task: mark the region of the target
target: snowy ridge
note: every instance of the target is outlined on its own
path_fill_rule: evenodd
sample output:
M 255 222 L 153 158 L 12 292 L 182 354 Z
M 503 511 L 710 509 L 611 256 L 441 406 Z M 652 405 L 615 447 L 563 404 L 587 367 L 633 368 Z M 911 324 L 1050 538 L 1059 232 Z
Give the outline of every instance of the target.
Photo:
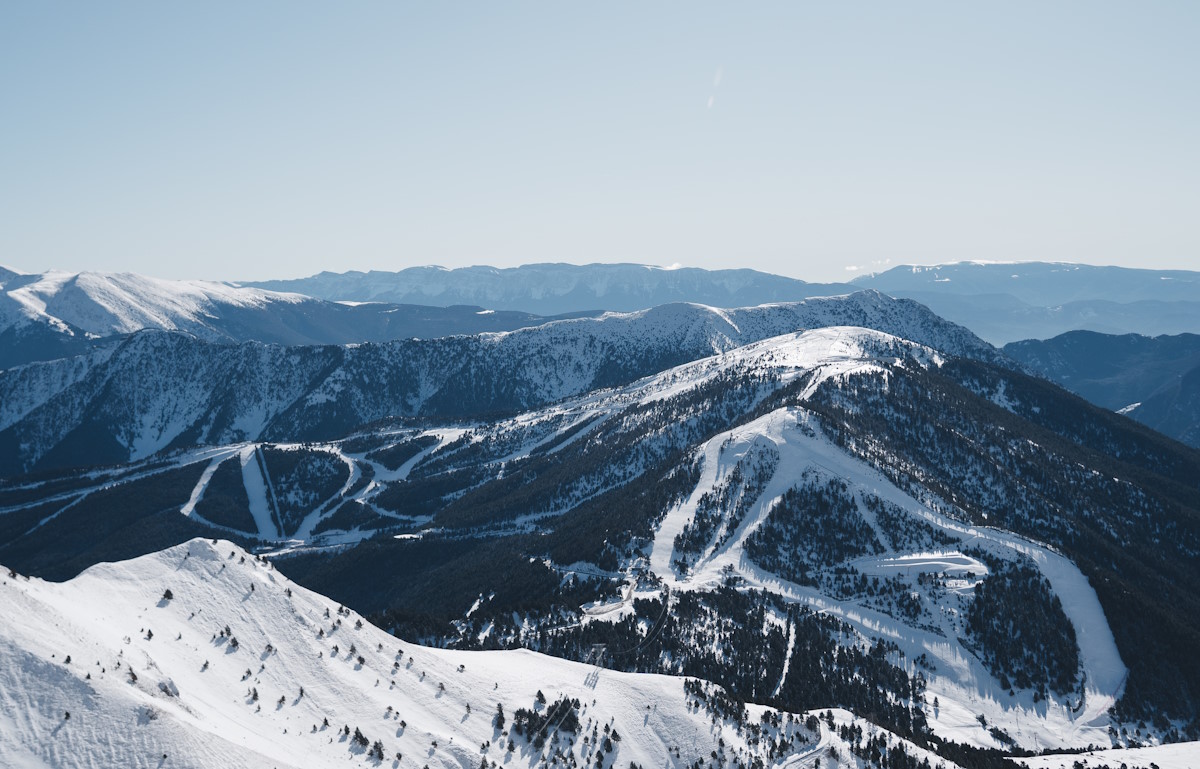
M 767 758 L 767 749 L 782 735 L 792 746 L 774 766 L 861 766 L 824 722 L 812 731 L 791 717 L 769 725 L 762 707 L 750 706 L 744 727 L 697 706 L 681 678 L 613 672 L 524 651 L 460 652 L 423 648 L 396 639 L 334 603 L 287 580 L 267 563 L 225 541 L 196 540 L 131 561 L 98 565 L 59 585 L 7 574 L 0 583 L 0 657 L 0 764 L 15 767 L 176 766 L 319 767 L 332 765 L 410 767 L 475 767 L 482 761 L 509 767 L 545 766 L 570 756 L 580 765 L 682 767 L 715 751 L 742 764 Z M 511 731 L 520 707 L 546 714 L 557 705 L 561 713 L 543 746 Z M 578 732 L 570 731 L 563 698 L 577 699 Z M 840 710 L 833 725 L 854 721 L 854 715 Z M 504 729 L 496 727 L 497 704 L 507 717 Z M 930 755 L 908 744 L 915 756 Z
M 872 328 L 955 355 L 998 361 L 1000 354 L 964 329 L 945 322 L 918 304 L 868 291 L 845 296 L 730 310 L 683 304 L 592 319 L 567 320 L 505 333 L 341 347 L 281 347 L 257 344 L 223 345 L 171 334 L 142 331 L 112 350 L 79 358 L 32 364 L 0 372 L 0 393 L 14 393 L 0 404 L 0 456 L 6 447 L 11 464 L 0 472 L 27 471 L 86 420 L 116 445 L 104 461 L 139 459 L 169 446 L 225 443 L 260 439 L 304 440 L 333 438 L 359 425 L 387 417 L 438 414 L 461 416 L 532 408 L 601 387 L 616 385 L 692 360 L 731 350 L 755 341 L 808 328 L 852 325 Z
M 52 271 L 41 274 L 1 276 L 3 293 L 0 297 L 0 330 L 22 322 L 44 322 L 69 333 L 80 332 L 98 337 L 126 333 L 146 328 L 183 331 L 210 338 L 221 338 L 212 331 L 211 320 L 227 308 L 261 308 L 273 303 L 299 303 L 312 300 L 299 295 L 245 288 L 217 282 L 164 280 L 129 273 L 109 274 L 87 272 L 77 273 Z
M 439 307 L 354 302 L 340 303 L 311 297 L 205 281 L 164 280 L 132 274 L 69 273 L 58 271 L 30 275 L 0 270 L 0 369 L 78 355 L 118 342 L 123 336 L 147 329 L 188 334 L 202 340 L 229 343 L 253 341 L 283 345 L 350 344 L 509 330 L 542 324 L 554 319 L 522 312 L 486 310 L 469 306 Z

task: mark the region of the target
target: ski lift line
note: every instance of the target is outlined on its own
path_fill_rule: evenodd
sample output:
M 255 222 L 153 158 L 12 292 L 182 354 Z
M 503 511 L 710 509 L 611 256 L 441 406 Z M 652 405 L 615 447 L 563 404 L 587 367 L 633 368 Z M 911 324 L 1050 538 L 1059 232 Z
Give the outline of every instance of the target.
M 562 714 L 554 725 L 550 731 L 553 735 L 557 735 L 558 730 L 567 715 L 573 708 L 573 702 L 570 698 L 563 696 L 561 690 L 558 694 L 558 704 L 562 704 Z M 548 738 L 547 745 L 551 744 Z M 549 721 L 549 712 L 547 720 Z
M 611 652 L 612 656 L 623 656 L 632 653 L 636 653 L 649 644 L 661 631 L 665 625 L 665 619 L 669 608 L 670 598 L 670 586 L 667 584 L 662 610 L 659 617 L 651 630 L 643 640 L 634 646 L 628 649 Z

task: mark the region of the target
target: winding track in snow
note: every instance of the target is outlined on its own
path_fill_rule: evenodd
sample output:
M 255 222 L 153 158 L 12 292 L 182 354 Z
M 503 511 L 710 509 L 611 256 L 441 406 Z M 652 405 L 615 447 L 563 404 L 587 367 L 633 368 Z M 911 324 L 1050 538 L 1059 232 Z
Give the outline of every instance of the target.
M 948 723 L 943 725 L 957 738 L 989 745 L 988 738 L 981 738 L 973 716 L 983 710 L 1020 735 L 1026 743 L 1042 746 L 1104 742 L 1108 710 L 1120 695 L 1127 673 L 1098 600 L 1083 574 L 1064 556 L 1012 533 L 965 524 L 937 514 L 895 486 L 877 470 L 840 449 L 809 425 L 803 409 L 782 409 L 712 438 L 703 448 L 705 460 L 700 482 L 689 499 L 666 515 L 655 536 L 651 554 L 652 570 L 679 589 L 706 588 L 723 580 L 723 570 L 732 566 L 752 587 L 760 587 L 844 620 L 869 637 L 882 637 L 897 643 L 911 660 L 924 653 L 935 659 L 939 672 L 931 675 L 930 691 L 941 695 L 944 707 L 958 701 L 964 712 L 945 707 Z M 868 492 L 902 507 L 911 515 L 962 539 L 961 547 L 977 545 L 1003 556 L 1005 550 L 1021 553 L 1033 559 L 1062 601 L 1064 611 L 1076 630 L 1082 672 L 1087 677 L 1084 707 L 1076 714 L 1068 704 L 1044 701 L 1035 707 L 1024 698 L 1010 699 L 979 661 L 954 638 L 906 625 L 885 614 L 851 601 L 832 599 L 815 589 L 791 583 L 754 565 L 742 552 L 746 539 L 764 522 L 772 505 L 805 469 L 849 482 L 854 493 Z M 693 516 L 699 497 L 718 483 L 756 441 L 772 440 L 782 456 L 775 476 L 727 543 L 702 557 L 687 576 L 681 576 L 671 564 L 674 537 Z M 894 570 L 902 553 L 893 552 L 855 560 L 854 565 L 864 572 Z M 950 554 L 928 554 L 930 561 L 942 561 L 959 570 L 973 567 Z M 987 572 L 981 563 L 974 567 L 977 575 Z

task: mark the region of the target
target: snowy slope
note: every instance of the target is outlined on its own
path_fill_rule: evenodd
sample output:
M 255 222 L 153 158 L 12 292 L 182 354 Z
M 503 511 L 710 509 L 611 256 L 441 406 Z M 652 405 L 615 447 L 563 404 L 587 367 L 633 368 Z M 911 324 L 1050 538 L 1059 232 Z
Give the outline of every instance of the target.
M 233 309 L 263 308 L 276 303 L 294 304 L 313 301 L 304 296 L 237 287 L 218 282 L 165 280 L 128 273 L 111 274 L 51 271 L 41 274 L 5 276 L 0 296 L 0 329 L 23 323 L 37 322 L 47 324 L 65 332 L 99 337 L 125 333 L 147 328 L 182 331 L 215 338 L 212 323 L 221 313 Z
M 927 699 L 941 702 L 930 718 L 935 730 L 948 738 L 985 747 L 1001 747 L 977 721 L 981 714 L 1028 749 L 1106 743 L 1109 709 L 1119 696 L 1127 673 L 1096 595 L 1078 569 L 1062 556 L 1011 533 L 967 525 L 944 517 L 894 486 L 885 476 L 831 443 L 802 410 L 781 409 L 709 440 L 704 446 L 704 475 L 690 498 L 667 515 L 655 536 L 650 567 L 678 589 L 709 589 L 736 573 L 747 582 L 851 623 L 866 637 L 881 637 L 897 643 L 909 660 L 925 655 L 935 663 L 930 673 Z M 841 600 L 816 588 L 794 584 L 759 567 L 743 550 L 747 538 L 763 523 L 770 509 L 797 479 L 805 476 L 844 481 L 855 495 L 870 494 L 902 507 L 913 521 L 931 525 L 955 538 L 955 543 L 930 552 L 887 548 L 883 553 L 854 559 L 848 563 L 866 575 L 906 576 L 911 591 L 925 593 L 913 576 L 936 573 L 987 575 L 987 566 L 962 550 L 979 547 L 1005 559 L 1018 552 L 1033 559 L 1060 598 L 1079 639 L 1086 691 L 1081 707 L 1078 696 L 1035 702 L 1028 691 L 1011 697 L 963 643 L 962 630 L 953 623 L 960 606 L 952 600 L 940 604 L 926 593 L 920 600 L 934 604 L 937 620 L 920 628 L 858 600 Z M 754 445 L 771 444 L 781 457 L 772 478 L 728 543 L 706 553 L 685 576 L 672 564 L 675 537 L 696 511 L 697 502 L 719 482 Z M 825 361 L 825 376 L 836 376 L 864 363 L 850 356 L 839 364 Z M 964 586 L 958 594 L 969 600 L 974 584 Z
M 225 541 L 196 540 L 131 561 L 99 565 L 60 585 L 8 574 L 0 585 L 0 764 L 12 767 L 321 767 L 330 765 L 412 767 L 475 767 L 483 760 L 508 767 L 548 765 L 554 754 L 591 766 L 684 766 L 717 751 L 732 763 L 783 766 L 858 766 L 836 734 L 823 723 L 813 732 L 789 717 L 768 725 L 762 708 L 751 706 L 744 725 L 715 715 L 684 691 L 684 679 L 653 675 L 623 674 L 525 652 L 457 652 L 424 648 L 397 640 L 326 599 L 290 582 L 266 563 Z M 500 704 L 512 729 L 519 707 L 546 713 L 564 697 L 579 700 L 577 735 L 558 727 L 542 747 L 493 725 Z M 789 747 L 773 761 L 766 752 L 782 734 Z M 567 721 L 568 705 L 562 704 L 554 726 Z M 853 721 L 853 715 L 839 710 L 836 723 Z M 368 754 L 378 740 L 384 761 Z M 356 729 L 366 738 L 366 747 L 352 741 Z M 535 704 L 540 690 L 548 702 Z M 621 738 L 604 745 L 610 733 Z M 842 757 L 831 761 L 830 747 Z
M 150 328 L 198 332 L 208 329 L 213 316 L 225 307 L 262 307 L 275 302 L 299 303 L 308 299 L 299 295 L 248 289 L 210 281 L 169 281 L 133 274 L 71 273 L 52 271 L 43 274 L 11 278 L 6 282 L 0 318 L 14 323 L 16 316 L 82 330 L 86 334 L 104 336 Z
M 1194 769 L 1200 765 L 1200 742 L 1188 742 L 1144 747 L 1088 751 L 1080 753 L 1054 754 L 1018 759 L 1017 763 L 1031 769 L 1071 769 L 1079 763 L 1092 767 L 1151 767 L 1156 766 L 1160 769 Z

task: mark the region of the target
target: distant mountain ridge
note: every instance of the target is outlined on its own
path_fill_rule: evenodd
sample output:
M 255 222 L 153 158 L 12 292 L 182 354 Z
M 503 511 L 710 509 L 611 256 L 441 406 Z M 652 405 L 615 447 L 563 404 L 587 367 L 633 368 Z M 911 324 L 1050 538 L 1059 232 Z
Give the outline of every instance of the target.
M 146 329 L 182 332 L 213 343 L 253 341 L 289 345 L 361 343 L 511 330 L 559 319 L 514 311 L 497 311 L 475 306 L 438 307 L 376 303 L 338 303 L 300 295 L 240 287 L 221 282 L 164 280 L 131 274 L 73 273 L 54 271 L 37 274 L 24 274 L 0 267 L 0 368 L 84 353 L 123 335 Z
M 846 284 L 817 284 L 748 269 L 707 270 L 696 268 L 668 268 L 637 264 L 586 264 L 544 263 L 508 268 L 478 266 L 450 269 L 435 266 L 413 267 L 393 272 L 382 271 L 333 273 L 326 272 L 300 279 L 243 282 L 239 285 L 275 291 L 289 291 L 332 300 L 373 301 L 437 305 L 467 304 L 545 314 L 557 314 L 587 310 L 634 311 L 672 302 L 694 302 L 719 307 L 742 307 L 773 302 L 791 302 L 811 297 L 845 294 L 857 289 Z
M 853 286 L 874 288 L 890 295 L 915 299 L 946 318 L 967 327 L 991 343 L 998 345 L 1029 338 L 1046 339 L 1076 329 L 1111 334 L 1134 333 L 1152 335 L 1200 332 L 1200 271 L 1158 270 L 1048 262 L 995 263 L 970 261 L 939 265 L 905 265 L 852 280 Z
M 1046 306 L 1086 300 L 1100 300 L 1126 303 L 1145 300 L 1164 301 L 1195 301 L 1200 294 L 1200 271 L 1146 269 L 1059 262 L 999 262 L 963 261 L 937 265 L 901 265 L 882 272 L 853 279 L 852 284 L 876 289 L 885 292 L 927 291 L 946 294 L 1008 294 L 1028 304 Z
M 1151 337 L 1135 335 L 1114 336 L 1085 331 L 1075 331 L 1045 341 L 1029 340 L 1007 344 L 1003 352 L 1024 365 L 1100 406 L 1123 413 L 1160 432 L 1190 445 L 1200 447 L 1200 334 Z
M 917 301 L 997 345 L 1028 338 L 1047 338 L 1072 330 L 1153 335 L 1200 332 L 1200 272 L 1147 270 L 1058 263 L 962 263 L 932 266 L 904 266 L 842 284 L 817 284 L 748 269 L 727 270 L 675 269 L 633 264 L 537 264 L 505 269 L 483 266 L 463 268 L 417 267 L 396 271 L 324 273 L 302 279 L 238 283 L 171 281 L 126 274 L 48 272 L 31 275 L 0 267 L 0 368 L 83 353 L 112 337 L 147 328 L 185 332 L 211 342 L 255 341 L 288 345 L 358 343 L 512 330 L 564 317 L 593 316 L 603 311 L 630 312 L 675 302 L 691 302 L 716 307 L 743 307 L 846 294 L 866 288 Z
M 667 305 L 640 312 L 557 322 L 507 333 L 346 346 L 283 347 L 253 343 L 216 344 L 177 334 L 149 331 L 135 334 L 121 344 L 75 358 L 27 365 L 0 372 L 0 476 L 39 467 L 139 459 L 169 447 L 259 439 L 294 440 L 329 439 L 367 422 L 393 416 L 465 417 L 534 407 L 595 388 L 622 384 L 673 366 L 773 336 L 814 327 L 849 325 L 875 328 L 951 354 L 995 361 L 1003 356 L 968 331 L 943 320 L 918 304 L 866 290 L 849 296 L 730 310 L 683 304 Z

